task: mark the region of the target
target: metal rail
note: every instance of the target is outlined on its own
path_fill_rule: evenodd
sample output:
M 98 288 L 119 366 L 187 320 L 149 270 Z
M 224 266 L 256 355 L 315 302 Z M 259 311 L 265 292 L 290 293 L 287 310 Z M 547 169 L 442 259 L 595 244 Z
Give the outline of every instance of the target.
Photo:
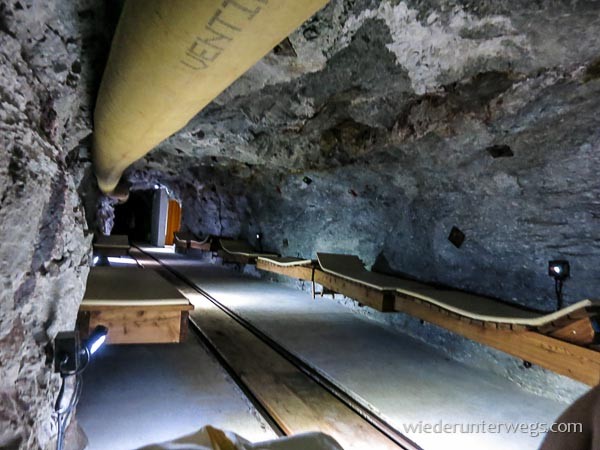
M 336 384 L 324 376 L 316 369 L 289 351 L 260 330 L 248 321 L 220 302 L 198 286 L 190 279 L 156 257 L 140 248 L 135 246 L 140 252 L 154 260 L 174 276 L 204 297 L 285 359 L 300 371 L 318 384 L 343 404 L 404 450 L 424 450 L 374 412 Z M 189 321 L 194 331 L 215 355 L 217 359 L 240 386 L 244 393 L 248 395 L 255 406 L 257 401 L 259 405 L 259 412 L 266 414 L 265 418 L 271 426 L 271 420 L 275 425 L 275 432 L 285 434 L 276 421 L 266 410 L 254 396 L 249 388 L 229 365 L 191 317 Z

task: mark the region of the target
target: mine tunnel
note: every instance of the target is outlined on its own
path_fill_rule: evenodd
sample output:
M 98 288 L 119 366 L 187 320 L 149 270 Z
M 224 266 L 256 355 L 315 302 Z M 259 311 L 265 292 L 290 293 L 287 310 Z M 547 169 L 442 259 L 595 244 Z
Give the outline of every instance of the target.
M 0 0 L 0 228 L 4 232 L 0 248 L 0 448 L 9 450 L 258 449 L 299 450 L 600 449 L 600 180 L 600 10 L 598 1 L 380 0 Z

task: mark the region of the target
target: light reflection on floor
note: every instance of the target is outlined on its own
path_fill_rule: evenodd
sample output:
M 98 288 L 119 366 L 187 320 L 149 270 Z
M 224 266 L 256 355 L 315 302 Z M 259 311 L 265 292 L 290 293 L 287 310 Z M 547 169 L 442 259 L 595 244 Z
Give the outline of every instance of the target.
M 91 442 L 86 450 L 131 450 L 142 446 L 179 438 L 194 432 L 208 424 L 232 431 L 254 442 L 272 439 L 275 435 L 258 416 L 239 390 L 216 362 L 197 342 L 193 336 L 185 344 L 149 345 L 121 345 L 105 346 L 98 352 L 84 374 L 83 394 L 76 412 L 76 418 Z
M 278 283 L 268 283 L 189 256 L 157 254 L 220 301 L 237 312 L 298 356 L 316 366 L 331 379 L 351 390 L 399 428 L 409 424 L 437 426 L 432 432 L 408 432 L 409 437 L 427 450 L 458 448 L 466 450 L 537 449 L 543 437 L 519 432 L 485 433 L 435 433 L 440 425 L 492 423 L 521 423 L 552 422 L 567 405 L 534 395 L 498 375 L 454 361 L 442 352 L 415 339 L 367 319 L 332 301 L 323 299 L 312 300 L 309 294 Z M 202 298 L 192 300 L 196 307 L 194 314 L 206 314 Z M 144 249 L 155 254 L 154 249 Z

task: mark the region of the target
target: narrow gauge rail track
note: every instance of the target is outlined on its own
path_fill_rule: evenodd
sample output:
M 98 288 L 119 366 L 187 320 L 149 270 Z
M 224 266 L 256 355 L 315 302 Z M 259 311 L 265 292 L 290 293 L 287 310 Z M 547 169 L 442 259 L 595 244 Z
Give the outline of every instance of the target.
M 137 246 L 132 255 L 140 265 L 155 269 L 172 282 L 181 290 L 190 290 L 202 296 L 222 314 L 222 320 L 226 319 L 238 326 L 237 337 L 242 329 L 282 358 L 305 378 L 310 380 L 326 393 L 318 395 L 320 401 L 327 400 L 327 404 L 335 401 L 339 404 L 336 408 L 342 408 L 365 424 L 360 427 L 364 440 L 373 444 L 368 447 L 376 450 L 393 449 L 422 450 L 420 447 L 365 405 L 339 386 L 324 376 L 315 368 L 286 349 L 252 324 L 201 288 L 181 272 Z M 190 317 L 190 325 L 195 334 L 211 352 L 253 404 L 266 421 L 280 437 L 298 431 L 285 422 L 285 414 L 278 411 L 284 406 L 275 401 L 271 404 L 268 397 L 259 392 L 245 378 L 245 370 L 240 370 L 239 364 L 231 364 L 231 357 L 225 354 L 206 331 L 195 318 Z M 217 327 L 216 335 L 224 335 L 223 327 Z M 302 404 L 312 401 L 304 399 Z M 339 436 L 333 436 L 340 441 Z M 285 376 L 289 376 L 288 369 Z M 293 375 L 292 378 L 301 378 Z M 230 341 L 235 340 L 235 335 Z

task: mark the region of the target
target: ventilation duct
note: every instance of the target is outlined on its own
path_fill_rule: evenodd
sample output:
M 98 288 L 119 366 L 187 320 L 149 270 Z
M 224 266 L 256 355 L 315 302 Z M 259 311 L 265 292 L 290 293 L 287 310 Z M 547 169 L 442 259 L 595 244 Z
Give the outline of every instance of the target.
M 113 41 L 97 99 L 94 118 L 94 167 L 100 189 L 107 194 L 113 194 L 123 172 L 129 165 L 142 157 L 163 140 L 186 125 L 189 120 L 281 41 L 325 4 L 327 0 L 205 0 L 200 1 L 180 0 L 128 0 L 125 4 Z

